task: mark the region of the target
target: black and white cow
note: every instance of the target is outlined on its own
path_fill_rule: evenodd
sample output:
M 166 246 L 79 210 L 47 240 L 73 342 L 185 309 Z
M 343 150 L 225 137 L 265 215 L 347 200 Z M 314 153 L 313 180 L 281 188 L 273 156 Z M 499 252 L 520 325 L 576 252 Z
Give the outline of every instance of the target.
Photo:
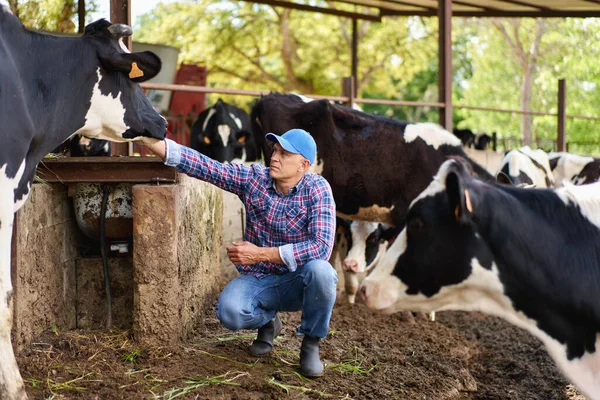
M 566 376 L 590 399 L 600 399 L 600 258 L 600 183 L 580 186 L 570 185 L 556 189 L 525 189 L 483 182 L 470 176 L 460 162 L 449 160 L 443 164 L 432 183 L 412 202 L 407 215 L 406 226 L 374 270 L 362 283 L 360 293 L 368 307 L 385 312 L 404 310 L 420 311 L 451 310 L 480 311 L 501 317 L 537 336 L 545 345 L 549 353 Z
M 99 20 L 87 26 L 83 37 L 69 38 L 37 33 L 26 29 L 6 7 L 0 4 L 0 138 L 3 144 L 0 152 L 0 399 L 26 399 L 24 386 L 15 360 L 10 338 L 12 324 L 11 239 L 14 214 L 26 201 L 38 163 L 44 156 L 73 134 L 121 142 L 138 140 L 142 137 L 164 139 L 166 132 L 167 121 L 154 110 L 138 83 L 153 78 L 161 69 L 160 59 L 152 52 L 128 53 L 122 43 L 122 38 L 131 35 L 131 28 L 125 25 L 113 25 L 105 20 Z
M 238 162 L 253 161 L 257 159 L 256 145 L 252 134 L 249 116 L 244 110 L 226 103 L 219 99 L 214 105 L 201 112 L 191 129 L 190 147 L 220 162 Z
M 588 156 L 584 156 L 563 152 L 549 153 L 549 158 L 550 166 L 553 172 L 557 186 L 562 186 L 565 181 L 578 185 L 586 184 L 595 182 L 600 179 L 600 158 L 596 158 Z
M 443 161 L 452 156 L 458 156 L 468 160 L 476 174 L 490 180 L 495 179 L 465 154 L 460 140 L 436 124 L 430 123 L 412 124 L 358 111 L 323 100 L 305 101 L 297 95 L 291 94 L 271 93 L 258 100 L 253 107 L 251 114 L 252 130 L 257 144 L 265 154 L 265 164 L 269 166 L 271 150 L 265 139 L 265 134 L 271 132 L 281 134 L 292 128 L 303 128 L 312 135 L 317 145 L 317 159 L 313 171 L 322 174 L 330 183 L 336 203 L 338 217 L 349 219 L 383 222 L 392 225 L 400 223 L 409 204 L 429 183 Z
M 524 187 L 530 187 L 545 188 L 554 186 L 554 177 L 550 165 L 547 153 L 539 149 L 533 150 L 527 146 L 507 152 L 500 164 L 496 176 L 497 181 L 501 183 Z
M 353 304 L 359 287 L 359 275 L 367 273 L 374 267 L 381 258 L 395 234 L 395 228 L 377 222 L 357 221 L 345 220 L 337 217 L 337 231 L 345 241 L 347 252 L 342 258 L 342 268 L 344 275 L 345 289 L 348 302 Z

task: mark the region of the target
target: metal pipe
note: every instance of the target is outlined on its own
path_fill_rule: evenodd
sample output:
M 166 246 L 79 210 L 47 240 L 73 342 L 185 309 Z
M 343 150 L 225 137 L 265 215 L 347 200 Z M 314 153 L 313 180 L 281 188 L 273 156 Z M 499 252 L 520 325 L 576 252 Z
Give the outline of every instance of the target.
M 106 212 L 109 193 L 109 185 L 102 185 L 103 194 L 100 213 L 100 238 L 101 254 L 103 265 L 104 277 L 107 300 L 107 317 L 106 328 L 109 329 L 112 327 L 112 297 L 108 264 L 108 259 L 106 249 L 105 226 Z

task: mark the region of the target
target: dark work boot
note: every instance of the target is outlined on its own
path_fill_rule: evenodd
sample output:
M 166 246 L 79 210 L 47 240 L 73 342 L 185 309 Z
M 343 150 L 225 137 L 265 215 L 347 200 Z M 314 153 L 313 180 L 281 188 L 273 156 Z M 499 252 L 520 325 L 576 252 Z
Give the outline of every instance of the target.
M 302 343 L 300 357 L 300 367 L 302 375 L 306 377 L 313 378 L 322 376 L 324 368 L 319 355 L 319 346 L 320 338 L 305 335 Z
M 259 328 L 258 332 L 257 337 L 253 342 L 250 348 L 250 353 L 254 356 L 261 356 L 269 353 L 273 348 L 273 344 L 274 340 L 280 333 L 282 329 L 282 323 L 277 313 L 274 318 L 266 324 Z

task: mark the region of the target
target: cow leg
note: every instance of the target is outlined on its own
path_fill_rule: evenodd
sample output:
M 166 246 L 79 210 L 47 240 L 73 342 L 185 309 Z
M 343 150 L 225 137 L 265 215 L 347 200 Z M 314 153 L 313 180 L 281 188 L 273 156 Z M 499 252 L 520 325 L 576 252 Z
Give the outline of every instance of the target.
M 357 274 L 353 271 L 344 270 L 345 289 L 348 302 L 351 304 L 354 304 L 359 285 L 359 280 Z
M 11 343 L 12 315 L 12 294 L 11 271 L 11 246 L 12 230 L 14 218 L 13 191 L 3 189 L 4 193 L 0 193 L 0 361 L 0 399 L 19 400 L 27 398 L 23 382 L 16 361 Z

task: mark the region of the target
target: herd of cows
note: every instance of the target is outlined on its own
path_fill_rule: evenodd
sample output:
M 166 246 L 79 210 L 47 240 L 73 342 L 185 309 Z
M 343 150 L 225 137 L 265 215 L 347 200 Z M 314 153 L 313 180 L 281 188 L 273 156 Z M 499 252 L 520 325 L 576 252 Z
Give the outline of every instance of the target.
M 353 287 L 348 290 L 349 302 L 358 293 L 368 307 L 386 312 L 404 310 L 427 312 L 451 309 L 476 310 L 497 315 L 539 337 L 563 373 L 590 399 L 600 399 L 600 256 L 600 188 L 597 159 L 563 153 L 547 154 L 525 147 L 508 153 L 494 176 L 467 156 L 460 138 L 435 124 L 403 122 L 359 111 L 323 100 L 311 100 L 295 94 L 272 93 L 257 100 L 249 116 L 221 101 L 202 113 L 192 129 L 192 146 L 218 160 L 232 162 L 262 160 L 268 165 L 272 150 L 264 139 L 266 132 L 282 133 L 292 128 L 302 128 L 314 135 L 318 153 L 313 172 L 322 174 L 331 184 L 338 211 L 338 238 L 348 244 L 342 267 Z M 121 42 L 132 33 L 130 27 L 101 20 L 88 25 L 80 38 L 61 38 L 29 31 L 4 6 L 0 7 L 0 95 L 0 134 L 5 143 L 0 152 L 0 399 L 25 399 L 26 395 L 10 341 L 12 323 L 11 238 L 14 214 L 27 199 L 37 164 L 44 156 L 70 137 L 71 153 L 94 146 L 77 138 L 114 141 L 150 141 L 166 137 L 167 121 L 155 111 L 137 83 L 153 78 L 160 70 L 160 59 L 151 52 L 130 53 Z M 477 146 L 485 146 L 486 138 L 480 135 Z M 360 285 L 357 274 L 369 273 Z M 95 147 L 106 149 L 100 141 Z

